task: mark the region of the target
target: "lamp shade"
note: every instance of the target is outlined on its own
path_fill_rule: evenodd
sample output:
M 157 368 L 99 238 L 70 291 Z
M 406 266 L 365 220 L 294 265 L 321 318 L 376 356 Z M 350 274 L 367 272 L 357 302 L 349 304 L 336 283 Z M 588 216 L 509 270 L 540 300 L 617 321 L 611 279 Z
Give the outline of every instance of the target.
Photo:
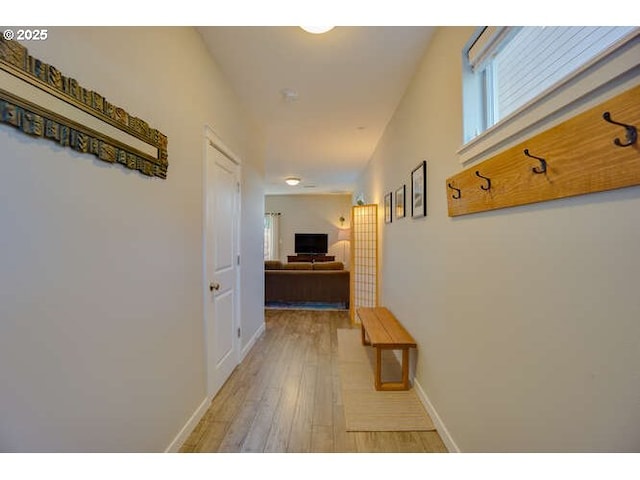
M 338 233 L 338 241 L 349 241 L 350 239 L 350 235 L 351 231 L 350 227 L 345 229 L 340 229 Z

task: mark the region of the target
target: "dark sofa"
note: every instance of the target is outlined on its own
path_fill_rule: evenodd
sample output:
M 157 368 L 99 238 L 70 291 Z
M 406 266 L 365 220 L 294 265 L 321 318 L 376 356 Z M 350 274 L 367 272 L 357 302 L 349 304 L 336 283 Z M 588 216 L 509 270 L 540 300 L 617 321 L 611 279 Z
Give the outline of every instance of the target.
M 265 261 L 265 304 L 276 302 L 301 303 L 306 302 L 331 303 L 341 303 L 348 309 L 350 293 L 350 272 L 344 269 L 342 262 L 328 262 L 314 263 L 300 262 L 282 263 L 278 261 Z

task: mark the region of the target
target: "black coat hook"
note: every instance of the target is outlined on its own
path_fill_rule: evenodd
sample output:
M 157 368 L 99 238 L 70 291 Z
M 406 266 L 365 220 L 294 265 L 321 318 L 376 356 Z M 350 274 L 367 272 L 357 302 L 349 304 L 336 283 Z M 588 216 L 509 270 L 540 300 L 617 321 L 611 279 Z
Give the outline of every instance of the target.
M 621 147 L 625 147 L 633 145 L 637 140 L 637 129 L 633 126 L 625 124 L 615 121 L 611 119 L 610 112 L 604 112 L 603 115 L 604 120 L 610 123 L 620 126 L 624 127 L 626 130 L 626 135 L 627 143 L 622 143 L 619 138 L 614 138 L 614 144 Z
M 451 189 L 456 191 L 458 195 L 454 194 L 453 193 L 452 198 L 457 199 L 461 198 L 461 190 L 457 188 L 452 186 L 451 183 L 448 183 L 448 187 Z
M 486 191 L 490 190 L 491 186 L 491 181 L 489 178 L 482 176 L 478 170 L 475 173 L 478 177 L 483 179 L 486 180 L 487 184 L 487 186 L 481 185 L 481 189 Z
M 524 154 L 529 157 L 540 161 L 540 168 L 536 167 L 533 167 L 532 170 L 534 173 L 539 174 L 545 173 L 547 169 L 547 164 L 546 160 L 540 157 L 537 157 L 530 154 L 528 149 L 524 149 Z

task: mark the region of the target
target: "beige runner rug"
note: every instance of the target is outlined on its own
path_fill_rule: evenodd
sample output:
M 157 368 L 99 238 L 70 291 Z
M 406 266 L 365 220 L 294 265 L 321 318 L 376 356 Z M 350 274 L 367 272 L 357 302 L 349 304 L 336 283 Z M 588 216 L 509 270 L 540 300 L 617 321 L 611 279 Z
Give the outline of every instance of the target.
M 424 431 L 435 430 L 433 423 L 413 389 L 406 391 L 376 391 L 374 385 L 375 353 L 373 348 L 361 344 L 360 329 L 338 329 L 338 350 L 343 402 L 344 406 L 347 431 Z M 391 351 L 385 351 L 383 357 L 383 381 L 389 379 L 400 379 L 401 367 Z

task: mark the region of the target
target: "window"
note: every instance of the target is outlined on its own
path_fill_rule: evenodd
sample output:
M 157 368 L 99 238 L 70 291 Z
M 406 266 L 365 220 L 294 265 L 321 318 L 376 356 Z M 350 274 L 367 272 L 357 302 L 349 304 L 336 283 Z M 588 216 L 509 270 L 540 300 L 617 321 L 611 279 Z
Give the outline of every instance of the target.
M 264 260 L 279 260 L 279 213 L 266 213 L 264 217 Z
M 477 30 L 463 51 L 463 89 L 464 123 L 463 141 L 467 144 L 460 151 L 463 162 L 471 159 L 474 155 L 464 154 L 470 147 L 476 155 L 526 127 L 540 121 L 586 95 L 634 70 L 637 78 L 640 29 L 632 26 L 622 27 L 613 26 L 567 27 L 550 26 L 546 27 L 483 27 Z M 495 139 L 490 141 L 485 140 L 491 134 Z

